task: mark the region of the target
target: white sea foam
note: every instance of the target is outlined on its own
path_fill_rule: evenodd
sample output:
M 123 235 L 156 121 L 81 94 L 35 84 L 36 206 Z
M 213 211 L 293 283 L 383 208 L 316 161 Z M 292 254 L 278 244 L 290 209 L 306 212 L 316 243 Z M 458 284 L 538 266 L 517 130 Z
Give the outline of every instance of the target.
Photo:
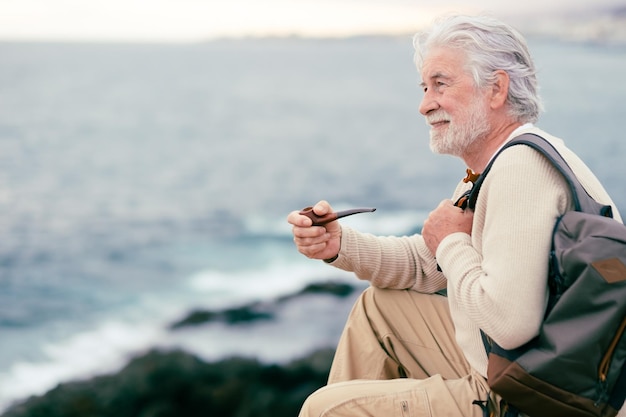
M 218 309 L 254 301 L 271 301 L 280 296 L 295 293 L 308 283 L 328 279 L 354 281 L 354 277 L 348 273 L 334 270 L 320 262 L 314 262 L 302 257 L 300 261 L 272 263 L 265 268 L 235 271 L 231 273 L 215 270 L 204 270 L 192 275 L 180 293 L 172 293 L 159 296 L 145 295 L 132 311 L 118 313 L 116 317 L 65 339 L 47 343 L 41 347 L 42 359 L 35 361 L 18 361 L 0 373 L 0 413 L 13 402 L 34 395 L 40 395 L 62 383 L 118 371 L 134 356 L 153 348 L 183 349 L 210 361 L 232 355 L 254 356 L 262 360 L 273 361 L 288 360 L 318 347 L 332 345 L 339 331 L 336 316 L 338 308 L 347 314 L 351 300 L 338 301 L 328 296 L 309 297 L 306 303 L 295 301 L 279 307 L 276 320 L 241 326 L 230 326 L 219 323 L 190 327 L 174 331 L 167 330 L 170 324 L 185 317 L 194 308 Z
M 92 330 L 76 334 L 66 340 L 55 343 L 49 343 L 42 347 L 45 359 L 37 362 L 17 362 L 0 374 L 0 412 L 14 401 L 32 395 L 40 395 L 62 382 L 86 378 L 120 369 L 126 362 L 130 356 L 140 352 L 164 336 L 160 327 L 111 321 L 102 324 Z
M 305 259 L 305 261 L 288 263 L 280 262 L 273 262 L 261 270 L 255 269 L 242 270 L 229 273 L 212 270 L 201 271 L 190 278 L 188 283 L 189 287 L 197 293 L 200 299 L 204 297 L 200 294 L 205 294 L 207 303 L 214 307 L 245 303 L 253 300 L 268 299 L 278 296 L 293 293 L 309 283 L 319 281 L 331 277 L 335 280 L 354 280 L 353 274 L 344 271 L 331 269 L 326 264 Z

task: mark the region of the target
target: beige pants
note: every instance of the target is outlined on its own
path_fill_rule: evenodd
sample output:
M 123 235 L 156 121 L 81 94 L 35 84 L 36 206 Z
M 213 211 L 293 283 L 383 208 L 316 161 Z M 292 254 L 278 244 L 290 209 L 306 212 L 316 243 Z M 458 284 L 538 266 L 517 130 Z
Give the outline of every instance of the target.
M 465 416 L 480 417 L 484 415 L 480 406 L 472 403 L 476 400 L 485 401 L 489 398 L 489 388 L 484 378 L 471 369 L 455 341 L 454 332 L 446 298 L 439 295 L 428 295 L 406 290 L 385 290 L 371 287 L 366 290 L 357 301 L 350 315 L 339 343 L 330 373 L 328 385 L 313 393 L 305 402 L 300 413 L 300 417 L 361 416 L 375 416 L 379 417 L 410 416 L 414 417 L 429 416 L 444 417 Z M 488 403 L 493 412 L 497 399 Z

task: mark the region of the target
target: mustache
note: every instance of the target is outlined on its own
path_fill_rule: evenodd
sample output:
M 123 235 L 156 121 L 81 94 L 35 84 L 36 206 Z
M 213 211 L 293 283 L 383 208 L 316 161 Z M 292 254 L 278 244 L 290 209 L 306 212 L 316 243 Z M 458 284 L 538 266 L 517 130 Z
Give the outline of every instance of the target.
M 425 117 L 426 121 L 429 125 L 431 125 L 442 122 L 450 122 L 451 118 L 449 114 L 446 112 L 441 110 L 434 113 L 429 114 Z

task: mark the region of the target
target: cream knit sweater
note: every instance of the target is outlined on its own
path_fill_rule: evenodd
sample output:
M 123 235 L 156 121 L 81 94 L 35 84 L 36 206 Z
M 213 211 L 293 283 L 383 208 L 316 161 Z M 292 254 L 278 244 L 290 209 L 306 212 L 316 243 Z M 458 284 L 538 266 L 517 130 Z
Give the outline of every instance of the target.
M 455 327 L 457 340 L 471 366 L 486 377 L 487 358 L 479 330 L 483 329 L 501 346 L 508 349 L 518 347 L 538 334 L 547 300 L 547 287 L 546 282 L 551 235 L 556 219 L 572 206 L 570 193 L 563 178 L 544 157 L 530 147 L 519 145 L 508 149 L 499 156 L 482 186 L 475 208 L 472 235 L 457 232 L 448 236 L 440 243 L 435 257 L 427 248 L 421 235 L 398 237 L 382 237 L 358 232 L 346 226 L 342 226 L 342 241 L 339 257 L 332 265 L 355 274 L 377 287 L 412 290 L 431 293 L 447 287 L 450 310 Z M 621 223 L 621 218 L 614 204 L 602 186 L 586 165 L 558 139 L 530 125 L 526 125 L 514 131 L 509 140 L 523 133 L 535 133 L 549 140 L 564 157 L 588 193 L 601 203 L 613 205 L 614 218 Z M 461 182 L 451 198 L 455 199 L 470 186 Z M 438 262 L 443 272 L 437 271 Z

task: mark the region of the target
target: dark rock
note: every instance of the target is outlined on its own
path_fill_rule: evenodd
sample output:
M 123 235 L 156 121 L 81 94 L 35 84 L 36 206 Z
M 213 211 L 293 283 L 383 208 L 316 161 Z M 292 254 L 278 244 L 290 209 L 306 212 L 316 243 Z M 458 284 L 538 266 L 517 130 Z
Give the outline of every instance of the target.
M 241 308 L 228 309 L 223 311 L 224 320 L 229 324 L 233 324 L 273 318 L 273 313 L 269 312 L 260 311 L 256 310 L 254 306 L 245 307 L 245 306 Z
M 235 324 L 248 323 L 260 320 L 270 320 L 275 317 L 274 310 L 282 303 L 301 297 L 318 294 L 325 294 L 342 298 L 346 297 L 355 291 L 356 288 L 352 285 L 339 282 L 329 281 L 328 282 L 314 283 L 308 285 L 297 293 L 287 295 L 268 302 L 261 303 L 257 302 L 250 303 L 239 307 L 215 311 L 200 309 L 194 310 L 182 319 L 170 325 L 170 329 L 178 329 L 187 326 L 199 325 L 210 322 L 224 322 L 228 324 Z
M 256 304 L 243 306 L 238 308 L 232 308 L 219 311 L 197 310 L 191 312 L 188 316 L 181 320 L 172 324 L 169 328 L 174 329 L 187 326 L 202 324 L 208 322 L 217 321 L 224 322 L 228 324 L 236 324 L 250 322 L 260 320 L 266 320 L 274 318 L 271 312 L 257 310 Z
M 313 283 L 308 285 L 296 294 L 279 298 L 279 301 L 284 301 L 292 299 L 292 298 L 304 296 L 312 294 L 326 294 L 336 296 L 342 298 L 346 297 L 355 291 L 355 287 L 349 284 L 339 282 L 327 281 L 329 282 Z
M 244 358 L 231 358 L 213 363 L 207 363 L 190 354 L 179 351 L 166 352 L 152 351 L 133 360 L 118 374 L 98 377 L 85 381 L 62 384 L 42 396 L 33 397 L 7 410 L 3 417 L 201 417 L 212 416 L 227 417 L 296 417 L 304 399 L 312 392 L 325 384 L 333 354 L 331 349 L 316 352 L 307 357 L 285 365 L 263 364 L 256 360 Z

